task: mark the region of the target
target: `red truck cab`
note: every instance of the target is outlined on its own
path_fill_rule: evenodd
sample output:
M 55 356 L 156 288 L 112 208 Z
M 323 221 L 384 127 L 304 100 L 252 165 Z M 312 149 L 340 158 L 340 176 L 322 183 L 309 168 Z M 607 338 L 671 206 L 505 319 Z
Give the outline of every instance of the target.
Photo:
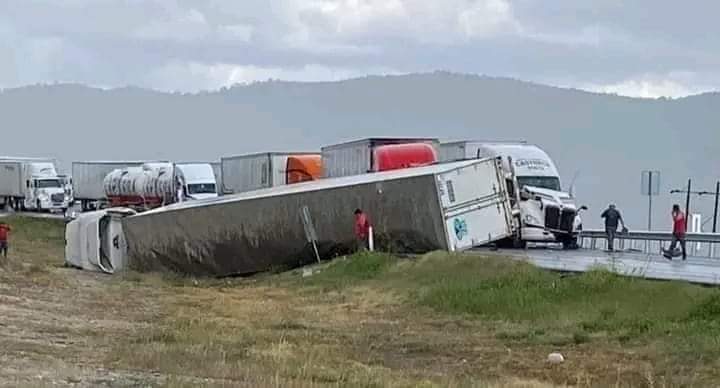
M 373 166 L 373 171 L 376 172 L 393 170 L 430 165 L 435 163 L 439 160 L 435 149 L 431 144 L 423 143 L 405 143 L 403 144 L 392 144 L 379 146 L 375 148 L 373 157 L 374 161 Z
M 322 175 L 322 160 L 321 155 L 295 155 L 287 158 L 286 175 L 286 183 L 291 184 L 320 179 Z

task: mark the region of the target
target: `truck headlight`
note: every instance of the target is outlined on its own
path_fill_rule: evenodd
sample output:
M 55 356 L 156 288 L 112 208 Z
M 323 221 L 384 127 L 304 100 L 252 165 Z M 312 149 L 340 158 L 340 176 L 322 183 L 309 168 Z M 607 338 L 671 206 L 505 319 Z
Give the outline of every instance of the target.
M 525 217 L 525 222 L 529 224 L 540 225 L 541 223 L 535 216 L 528 214 Z

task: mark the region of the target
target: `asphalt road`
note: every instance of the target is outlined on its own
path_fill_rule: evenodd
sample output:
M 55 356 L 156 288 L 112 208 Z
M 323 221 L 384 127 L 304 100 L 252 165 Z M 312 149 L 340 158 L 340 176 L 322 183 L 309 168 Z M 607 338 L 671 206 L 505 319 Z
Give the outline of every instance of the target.
M 687 261 L 676 258 L 670 261 L 658 254 L 648 254 L 634 251 L 618 252 L 609 253 L 604 251 L 583 249 L 577 250 L 566 250 L 547 248 L 538 248 L 523 250 L 494 250 L 482 248 L 471 252 L 510 257 L 527 261 L 541 268 L 559 271 L 572 272 L 583 272 L 598 268 L 603 268 L 622 275 L 661 280 L 682 280 L 694 283 L 712 285 L 720 285 L 720 258 L 689 257 Z

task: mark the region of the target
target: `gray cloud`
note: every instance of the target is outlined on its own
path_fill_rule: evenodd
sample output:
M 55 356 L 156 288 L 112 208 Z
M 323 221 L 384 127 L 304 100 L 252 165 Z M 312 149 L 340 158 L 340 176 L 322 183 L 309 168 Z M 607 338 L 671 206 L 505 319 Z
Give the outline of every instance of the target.
M 720 86 L 720 27 L 714 19 L 720 10 L 720 3 L 693 1 L 680 4 L 666 0 L 549 2 L 540 0 L 281 0 L 127 0 L 6 0 L 0 4 L 0 86 L 9 87 L 40 82 L 69 81 L 104 86 L 134 85 L 161 89 L 191 91 L 216 88 L 233 83 L 276 78 L 299 80 L 327 80 L 372 73 L 416 72 L 439 69 L 513 77 L 567 86 L 636 95 L 689 94 Z

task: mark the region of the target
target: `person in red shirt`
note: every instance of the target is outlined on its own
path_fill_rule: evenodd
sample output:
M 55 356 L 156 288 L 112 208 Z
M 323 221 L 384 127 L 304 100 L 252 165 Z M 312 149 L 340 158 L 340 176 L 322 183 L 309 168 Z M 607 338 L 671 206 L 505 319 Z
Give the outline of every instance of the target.
M 4 258 L 8 258 L 7 257 L 9 245 L 8 241 L 9 239 L 9 234 L 11 230 L 10 226 L 3 222 L 0 222 L 0 254 L 2 254 Z
M 364 250 L 368 248 L 368 242 L 369 232 L 371 225 L 369 220 L 366 214 L 360 209 L 356 209 L 354 213 L 355 216 L 354 231 L 356 237 L 356 241 L 358 246 L 358 250 Z
M 684 213 L 680 209 L 680 205 L 674 205 L 672 210 L 673 228 L 673 236 L 671 245 L 669 250 L 665 256 L 667 259 L 672 260 L 672 256 L 678 243 L 679 243 L 682 250 L 682 260 L 686 260 L 686 243 L 685 238 L 687 226 L 686 217 Z

